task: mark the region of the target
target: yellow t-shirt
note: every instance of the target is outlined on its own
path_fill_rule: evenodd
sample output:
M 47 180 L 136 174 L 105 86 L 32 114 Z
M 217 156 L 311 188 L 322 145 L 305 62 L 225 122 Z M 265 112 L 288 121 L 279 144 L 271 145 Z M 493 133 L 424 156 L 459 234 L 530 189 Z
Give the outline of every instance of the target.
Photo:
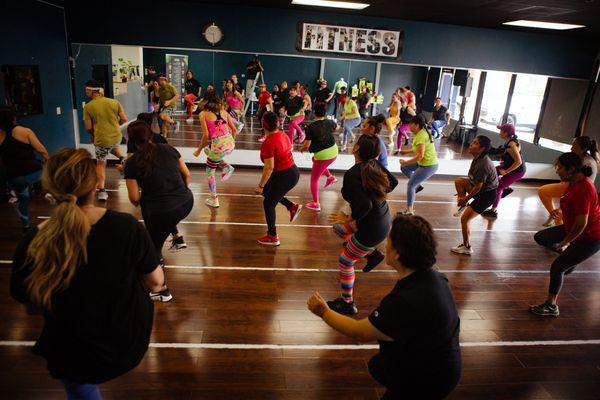
M 161 105 L 164 105 L 165 102 L 173 98 L 177 94 L 177 90 L 174 86 L 167 82 L 164 86 L 160 87 L 159 88 L 159 96 Z M 172 102 L 167 108 L 175 108 L 176 106 L 176 102 Z
M 435 147 L 435 144 L 431 142 L 430 137 L 428 133 L 425 129 L 421 129 L 414 137 L 412 144 L 412 148 L 415 153 L 418 145 L 422 144 L 425 146 L 425 150 L 423 158 L 418 164 L 425 167 L 439 164 L 438 163 L 438 159 Z
M 351 119 L 360 118 L 360 116 L 356 102 L 353 100 L 348 100 L 344 105 L 344 115 L 346 119 Z M 353 112 L 353 108 L 357 109 L 355 110 L 357 111 Z
M 124 111 L 122 105 L 116 100 L 104 97 L 97 97 L 86 104 L 83 111 L 84 121 L 92 121 L 94 137 L 94 145 L 98 147 L 109 147 L 121 143 L 122 137 L 119 121 L 120 121 L 119 114 Z

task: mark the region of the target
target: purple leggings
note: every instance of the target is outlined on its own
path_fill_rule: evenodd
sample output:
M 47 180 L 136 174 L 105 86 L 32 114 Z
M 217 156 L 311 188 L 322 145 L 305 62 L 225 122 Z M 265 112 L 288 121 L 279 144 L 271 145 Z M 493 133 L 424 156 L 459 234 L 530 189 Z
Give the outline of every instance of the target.
M 522 179 L 526 172 L 512 172 L 506 175 L 500 176 L 499 170 L 505 168 L 502 166 L 497 166 L 496 170 L 498 173 L 499 178 L 498 179 L 498 183 L 497 196 L 492 206 L 495 211 L 502 197 L 503 190 L 509 187 L 514 183 Z
M 313 157 L 313 164 L 311 174 L 310 183 L 310 187 L 314 202 L 319 203 L 319 192 L 318 185 L 320 177 L 324 174 L 328 177 L 332 175 L 331 174 L 328 169 L 328 166 L 332 164 L 336 159 L 336 157 L 328 160 L 315 160 Z
M 294 131 L 298 131 L 298 138 L 301 143 L 304 139 L 305 135 L 299 125 L 304 119 L 304 113 L 301 113 L 301 114 L 297 116 L 292 120 L 292 118 L 290 118 L 288 131 L 288 135 L 293 144 L 294 141 Z
M 404 139 L 408 139 L 408 132 L 410 132 L 409 124 L 402 124 L 398 126 L 397 145 L 397 149 L 401 149 Z

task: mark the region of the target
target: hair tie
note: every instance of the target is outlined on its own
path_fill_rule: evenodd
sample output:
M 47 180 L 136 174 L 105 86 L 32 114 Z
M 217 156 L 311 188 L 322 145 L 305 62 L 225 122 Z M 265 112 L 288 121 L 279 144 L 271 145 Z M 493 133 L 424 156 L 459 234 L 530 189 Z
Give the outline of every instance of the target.
M 59 203 L 57 204 L 64 203 L 76 203 L 77 201 L 77 196 L 76 196 L 72 194 L 64 194 L 66 195 L 62 195 L 57 198 L 56 199 L 53 195 L 52 197 L 55 199 L 55 203 Z

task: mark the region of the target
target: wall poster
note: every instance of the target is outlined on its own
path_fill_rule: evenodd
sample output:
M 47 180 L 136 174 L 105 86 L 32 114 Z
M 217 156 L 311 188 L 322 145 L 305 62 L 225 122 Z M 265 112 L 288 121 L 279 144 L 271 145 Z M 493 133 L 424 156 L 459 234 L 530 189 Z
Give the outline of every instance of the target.
M 308 22 L 298 22 L 296 48 L 301 52 L 320 52 L 350 55 L 361 55 L 371 57 L 389 58 L 400 59 L 402 47 L 402 31 L 371 28 L 340 26 Z
M 188 55 L 166 54 L 166 75 L 168 80 L 177 90 L 180 96 L 177 106 L 177 110 L 180 111 L 184 110 L 184 102 L 185 90 L 184 85 L 186 78 L 186 72 L 188 69 Z

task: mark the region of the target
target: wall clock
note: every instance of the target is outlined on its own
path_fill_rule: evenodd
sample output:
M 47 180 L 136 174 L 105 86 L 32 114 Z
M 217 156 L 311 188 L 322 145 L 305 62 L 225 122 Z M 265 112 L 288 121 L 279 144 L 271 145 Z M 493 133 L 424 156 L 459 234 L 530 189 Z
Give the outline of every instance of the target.
M 212 46 L 217 46 L 221 44 L 224 39 L 224 33 L 222 28 L 214 22 L 213 22 L 204 26 L 202 30 L 202 34 L 206 42 Z

